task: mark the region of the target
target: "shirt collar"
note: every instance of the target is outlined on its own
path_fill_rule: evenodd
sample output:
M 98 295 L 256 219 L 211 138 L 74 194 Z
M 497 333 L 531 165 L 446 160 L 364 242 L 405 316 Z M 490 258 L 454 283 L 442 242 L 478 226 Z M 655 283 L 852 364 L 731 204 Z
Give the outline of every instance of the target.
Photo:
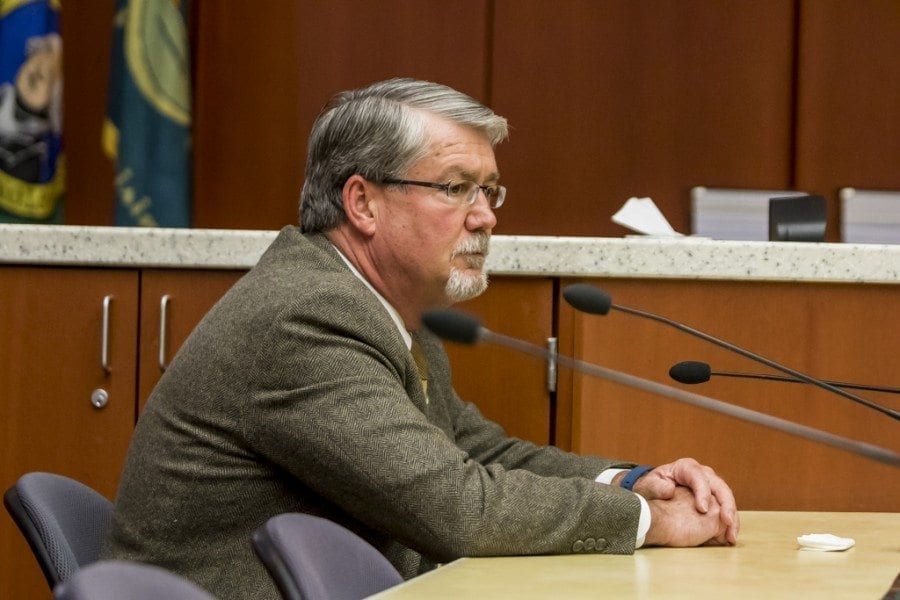
M 403 321 L 398 312 L 370 283 L 349 260 L 340 250 L 337 246 L 332 243 L 332 245 L 354 275 L 363 282 L 366 287 L 372 292 L 385 308 L 397 327 L 408 349 L 410 349 L 412 344 L 412 337 L 405 327 Z

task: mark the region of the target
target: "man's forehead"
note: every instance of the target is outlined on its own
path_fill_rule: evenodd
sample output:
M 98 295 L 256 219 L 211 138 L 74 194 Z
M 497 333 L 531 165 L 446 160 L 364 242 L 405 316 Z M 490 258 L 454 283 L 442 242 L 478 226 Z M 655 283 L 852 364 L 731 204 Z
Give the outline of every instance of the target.
M 431 175 L 445 179 L 459 179 L 475 181 L 493 181 L 499 179 L 499 174 L 492 154 L 489 161 L 479 159 L 470 153 L 467 157 L 471 160 L 464 159 L 447 161 L 441 161 L 438 155 L 427 156 L 412 166 L 411 171 L 422 169 L 433 171 L 437 167 L 441 170 L 434 172 Z

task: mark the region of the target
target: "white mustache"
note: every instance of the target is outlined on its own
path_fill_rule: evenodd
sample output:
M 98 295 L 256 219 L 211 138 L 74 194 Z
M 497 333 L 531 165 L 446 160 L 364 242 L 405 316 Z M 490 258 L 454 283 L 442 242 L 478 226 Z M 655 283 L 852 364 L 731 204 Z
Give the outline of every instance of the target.
M 453 256 L 454 258 L 461 255 L 480 254 L 487 256 L 489 252 L 489 247 L 490 237 L 488 233 L 478 232 L 471 237 L 463 241 L 454 249 Z

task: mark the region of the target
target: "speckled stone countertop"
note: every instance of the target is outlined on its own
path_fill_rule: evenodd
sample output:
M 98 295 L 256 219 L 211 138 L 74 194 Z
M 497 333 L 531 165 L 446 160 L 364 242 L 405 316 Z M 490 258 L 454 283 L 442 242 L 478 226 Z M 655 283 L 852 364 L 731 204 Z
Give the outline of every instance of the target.
M 489 272 L 498 275 L 663 278 L 876 283 L 900 283 L 900 245 L 835 244 L 720 241 L 692 238 L 653 238 L 643 237 L 609 238 L 495 235 L 493 239 L 488 264 Z M 75 266 L 239 269 L 251 267 L 275 237 L 276 231 L 192 229 L 156 229 L 70 226 L 0 225 L 0 264 L 62 265 Z

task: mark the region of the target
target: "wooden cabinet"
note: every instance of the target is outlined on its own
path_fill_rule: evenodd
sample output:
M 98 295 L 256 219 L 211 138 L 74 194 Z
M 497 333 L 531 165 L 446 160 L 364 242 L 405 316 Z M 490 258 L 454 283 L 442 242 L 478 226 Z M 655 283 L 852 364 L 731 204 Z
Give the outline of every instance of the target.
M 120 269 L 1 266 L 0 277 L 0 390 L 3 396 L 0 406 L 0 481 L 13 483 L 24 472 L 39 470 L 69 475 L 113 499 L 136 417 L 165 368 L 199 320 L 245 271 L 239 270 L 169 269 Z M 544 362 L 492 346 L 473 347 L 448 347 L 454 367 L 454 380 L 462 397 L 476 403 L 487 416 L 500 422 L 510 434 L 546 444 L 551 440 L 552 396 L 548 391 Z M 497 278 L 485 295 L 460 307 L 479 316 L 487 327 L 544 346 L 552 333 L 553 279 Z M 0 597 L 49 598 L 49 591 L 29 548 L 10 519 L 0 519 Z M 92 404 L 92 394 L 106 393 L 106 403 L 99 408 Z M 509 381 L 515 381 L 516 394 L 508 394 Z
M 0 272 L 0 431 L 0 479 L 6 487 L 26 471 L 51 471 L 79 479 L 112 499 L 134 424 L 136 371 L 135 337 L 138 315 L 138 271 L 130 270 L 2 266 Z M 0 518 L 0 597 L 13 598 L 49 597 L 47 586 L 27 545 L 9 517 Z M 108 401 L 100 409 L 92 404 L 92 394 L 106 392 Z M 107 342 L 103 352 L 104 313 L 106 317 Z
M 0 482 L 10 483 L 26 472 L 38 470 L 63 474 L 84 482 L 111 499 L 115 496 L 121 470 L 138 411 L 160 376 L 160 359 L 167 363 L 204 313 L 245 271 L 157 270 L 0 266 L 0 388 L 3 396 L 0 405 Z M 49 597 L 47 586 L 28 547 L 10 519 L 1 518 L 0 529 L 0 597 L 19 598 Z M 165 351 L 160 354 L 160 324 L 165 324 Z M 161 321 L 162 298 L 167 298 L 167 320 Z
M 894 468 L 834 448 L 605 381 L 570 373 L 565 374 L 562 414 L 569 417 L 572 450 L 659 464 L 687 455 L 713 467 L 733 486 L 740 508 L 750 510 L 900 511 L 900 481 Z M 892 323 L 900 308 L 897 286 L 802 283 L 595 279 L 619 304 L 662 315 L 736 344 L 812 376 L 842 381 L 897 385 L 896 357 L 900 354 L 900 340 Z M 771 369 L 659 323 L 613 310 L 606 316 L 583 315 L 560 302 L 560 351 L 587 361 L 678 387 L 668 376 L 669 367 L 682 360 L 709 362 L 715 371 L 773 373 Z M 810 385 L 714 377 L 709 383 L 681 388 L 856 440 L 861 440 L 900 452 L 896 420 Z M 895 409 L 900 407 L 895 395 L 859 392 L 861 396 Z

